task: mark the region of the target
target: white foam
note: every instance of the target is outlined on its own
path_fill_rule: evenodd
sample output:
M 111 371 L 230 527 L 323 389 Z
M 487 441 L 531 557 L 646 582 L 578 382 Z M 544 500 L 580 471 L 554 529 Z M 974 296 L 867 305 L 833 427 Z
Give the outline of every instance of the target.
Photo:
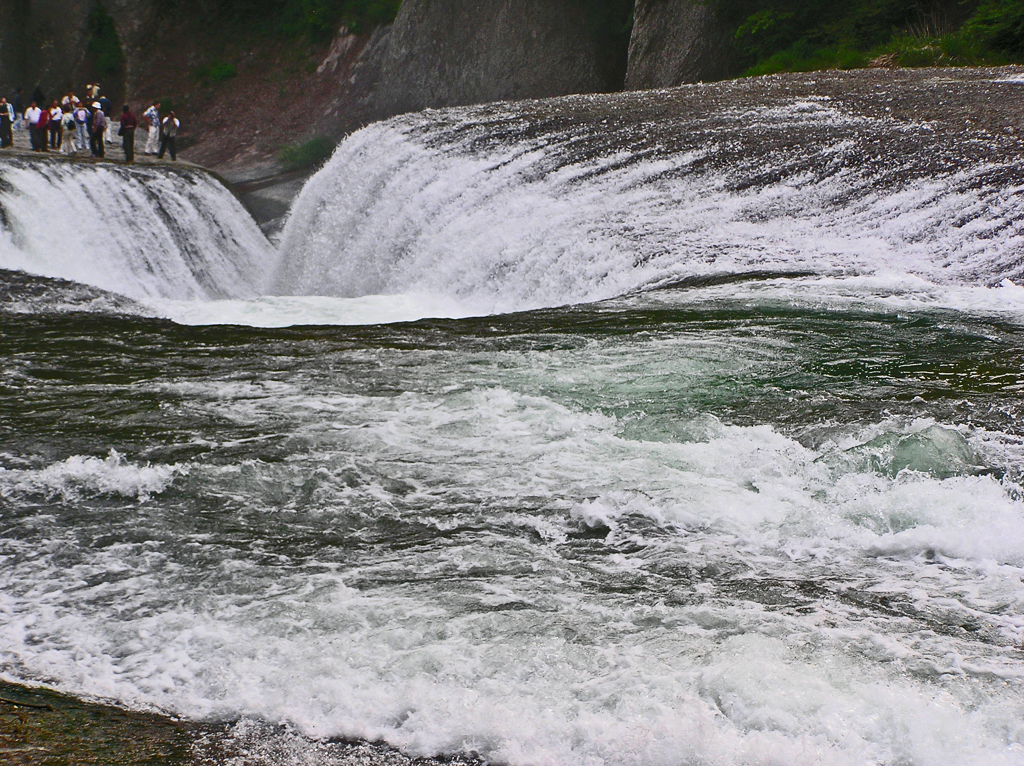
M 137 167 L 129 170 L 115 165 L 11 160 L 3 162 L 4 189 L 0 194 L 6 225 L 0 233 L 0 268 L 77 281 L 137 299 L 150 298 L 197 299 L 253 297 L 265 291 L 265 281 L 276 261 L 276 254 L 231 191 L 207 173 L 196 169 L 177 172 L 158 168 Z
M 997 605 L 1024 603 L 1024 507 L 992 476 L 836 471 L 824 459 L 895 429 L 912 436 L 942 424 L 881 424 L 848 434 L 842 445 L 813 451 L 770 428 L 703 423 L 692 440 L 651 442 L 624 438 L 618 419 L 496 387 L 329 401 L 285 388 L 254 399 L 250 393 L 209 402 L 219 416 L 246 423 L 287 412 L 297 436 L 320 447 L 281 464 L 193 467 L 190 490 L 219 497 L 244 491 L 245 513 L 332 513 L 340 530 L 371 513 L 460 532 L 446 545 L 381 552 L 353 567 L 251 555 L 228 546 L 218 567 L 216 546 L 175 548 L 158 537 L 101 548 L 70 561 L 58 555 L 23 557 L 7 568 L 0 596 L 0 651 L 8 677 L 50 678 L 60 688 L 199 718 L 245 717 L 291 723 L 307 735 L 382 739 L 414 755 L 473 751 L 497 763 L 652 766 L 680 763 L 829 763 L 1011 764 L 1024 762 L 1024 665 L 1014 647 L 1024 628 L 1017 609 Z M 802 611 L 731 594 L 746 572 L 752 587 L 793 581 L 833 590 Z M 604 545 L 634 544 L 615 556 L 575 557 L 564 545 L 583 526 L 610 528 Z M 906 605 L 901 617 L 843 600 L 847 591 Z M 623 593 L 594 587 L 598 580 L 643 577 L 647 585 Z M 488 533 L 506 520 L 515 528 L 550 529 L 537 539 Z M 947 620 L 951 626 L 971 621 L 989 640 L 932 629 Z M 719 567 L 718 577 L 671 577 L 674 567 Z M 62 550 L 75 532 L 53 525 L 53 550 Z M 211 559 L 200 569 L 180 566 L 200 549 Z M 312 492 L 312 507 L 290 503 L 287 492 Z M 119 467 L 90 464 L 90 478 Z M 972 449 L 988 449 L 968 432 Z
M 462 318 L 486 314 L 485 310 L 474 309 L 471 305 L 443 296 L 436 297 L 422 294 L 400 294 L 342 298 L 315 296 L 291 296 L 265 297 L 243 301 L 187 301 L 149 300 L 145 303 L 159 315 L 184 325 L 239 325 L 268 328 L 308 325 L 372 325 L 414 321 L 426 318 Z
M 65 500 L 86 496 L 106 495 L 133 498 L 143 501 L 166 490 L 176 476 L 187 470 L 181 465 L 138 465 L 125 460 L 112 448 L 106 458 L 76 455 L 41 469 L 7 469 L 0 467 L 0 496 L 10 499 L 17 496 L 40 495 L 52 500 L 58 497 Z

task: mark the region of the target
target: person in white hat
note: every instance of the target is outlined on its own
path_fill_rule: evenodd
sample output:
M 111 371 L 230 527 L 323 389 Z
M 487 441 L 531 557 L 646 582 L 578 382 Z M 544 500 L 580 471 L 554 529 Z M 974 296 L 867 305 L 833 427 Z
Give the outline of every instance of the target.
M 91 103 L 92 111 L 91 119 L 89 124 L 90 130 L 90 147 L 94 157 L 104 158 L 104 133 L 107 126 L 107 119 L 101 107 L 100 103 L 98 101 Z

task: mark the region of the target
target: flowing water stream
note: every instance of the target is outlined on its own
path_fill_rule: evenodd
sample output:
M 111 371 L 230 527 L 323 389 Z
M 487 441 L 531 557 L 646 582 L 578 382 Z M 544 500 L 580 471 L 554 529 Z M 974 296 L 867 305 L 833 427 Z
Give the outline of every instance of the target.
M 197 171 L 160 175 L 83 203 L 76 186 L 102 185 L 64 164 L 44 175 L 26 162 L 2 161 L 0 284 L 0 679 L 197 721 L 227 722 L 221 737 L 246 744 L 232 763 L 330 764 L 326 740 L 382 741 L 412 756 L 462 756 L 518 766 L 674 766 L 684 764 L 1024 764 L 1024 368 L 1021 149 L 1016 137 L 954 127 L 957 116 L 891 115 L 894 92 L 909 111 L 940 93 L 958 105 L 993 99 L 1019 111 L 1024 84 L 1004 74 L 977 72 L 871 87 L 872 79 L 794 79 L 453 110 L 398 118 L 355 133 L 302 192 L 276 250 L 223 187 Z M 62 231 L 47 206 L 94 205 L 77 250 L 50 247 Z

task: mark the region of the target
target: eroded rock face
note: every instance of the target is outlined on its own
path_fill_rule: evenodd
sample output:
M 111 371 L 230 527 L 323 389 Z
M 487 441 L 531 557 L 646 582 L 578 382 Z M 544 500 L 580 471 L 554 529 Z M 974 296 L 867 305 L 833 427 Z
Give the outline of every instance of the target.
M 38 84 L 49 99 L 66 89 L 84 62 L 87 39 L 87 18 L 92 6 L 91 0 L 24 0 L 7 3 L 17 8 L 14 12 L 20 19 L 21 48 L 15 55 L 21 59 L 15 64 L 17 73 L 12 77 L 4 72 L 5 86 L 23 85 L 28 97 Z
M 722 79 L 737 74 L 733 69 L 734 58 L 727 30 L 716 18 L 710 5 L 700 0 L 637 0 L 634 28 L 631 39 L 625 89 L 636 90 L 677 86 L 681 84 Z
M 374 118 L 426 108 L 614 90 L 619 84 L 612 81 L 612 52 L 603 50 L 588 32 L 586 20 L 581 4 L 568 0 L 405 0 L 385 40 L 368 53 L 362 79 L 373 84 L 367 108 Z
M 86 70 L 89 39 L 88 17 L 96 5 L 95 0 L 0 0 L 0 92 L 6 92 L 19 85 L 24 87 L 28 96 L 38 84 L 48 99 L 61 96 L 68 88 L 80 88 L 88 77 Z M 156 20 L 154 0 L 105 0 L 103 6 L 114 22 L 125 58 L 125 82 L 104 82 L 104 91 L 113 96 L 119 96 L 132 91 L 136 73 L 145 68 L 152 51 L 146 50 L 145 41 L 151 36 Z

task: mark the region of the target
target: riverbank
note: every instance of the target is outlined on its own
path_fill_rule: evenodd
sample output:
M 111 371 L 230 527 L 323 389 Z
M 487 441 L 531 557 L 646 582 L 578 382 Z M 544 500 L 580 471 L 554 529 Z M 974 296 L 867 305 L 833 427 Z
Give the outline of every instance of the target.
M 195 723 L 151 712 L 133 711 L 111 705 L 84 701 L 43 689 L 36 689 L 0 682 L 0 760 L 7 766 L 199 766 L 280 766 L 284 764 L 314 764 L 321 766 L 468 766 L 468 760 L 415 759 L 380 744 L 332 740 L 314 741 L 285 728 L 261 722 Z

